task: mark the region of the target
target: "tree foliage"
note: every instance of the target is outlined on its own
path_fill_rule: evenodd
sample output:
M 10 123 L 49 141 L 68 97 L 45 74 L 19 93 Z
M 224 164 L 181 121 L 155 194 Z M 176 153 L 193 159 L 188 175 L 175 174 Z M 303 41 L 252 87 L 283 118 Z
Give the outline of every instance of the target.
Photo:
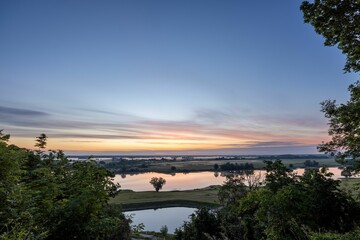
M 48 136 L 47 138 L 46 134 L 42 133 L 41 135 L 40 133 L 40 136 L 36 138 L 36 142 L 35 147 L 37 147 L 40 149 L 38 150 L 45 149 L 47 144 L 47 140 Z
M 168 228 L 167 225 L 163 225 L 162 227 L 161 225 L 160 232 L 164 237 L 166 237 L 168 232 Z
M 322 35 L 325 39 L 324 45 L 328 46 L 336 46 L 346 55 L 347 59 L 344 69 L 347 72 L 353 71 L 358 72 L 360 68 L 360 3 L 358 0 L 316 0 L 312 3 L 305 1 L 301 4 L 301 9 L 304 15 L 304 21 L 312 25 L 317 33 Z
M 184 224 L 182 229 L 177 235 L 179 240 L 187 237 L 196 235 L 196 231 L 203 231 L 213 239 L 301 239 L 305 240 L 320 236 L 319 232 L 324 233 L 331 232 L 351 235 L 349 232 L 359 226 L 360 218 L 360 207 L 353 197 L 340 189 L 338 180 L 334 180 L 325 168 L 321 169 L 307 169 L 301 177 L 285 167 L 279 159 L 273 162 L 266 161 L 266 175 L 263 186 L 250 189 L 245 183 L 244 179 L 238 176 L 230 177 L 221 188 L 219 196 L 224 205 L 217 213 L 213 213 L 219 227 L 214 223 L 215 232 L 210 232 L 202 226 L 196 225 L 194 221 L 198 216 L 193 216 L 190 222 Z
M 307 160 L 304 162 L 304 166 L 307 167 L 319 167 L 319 162 L 318 162 L 314 160 Z
M 293 171 L 282 164 L 281 160 L 275 160 L 274 162 L 270 161 L 265 161 L 266 165 L 265 169 L 267 173 L 265 179 L 265 183 L 267 187 L 268 188 L 272 191 L 275 192 L 283 187 L 293 183 L 296 181 L 296 175 L 294 175 Z
M 224 183 L 219 190 L 218 196 L 220 203 L 226 206 L 230 206 L 247 194 L 250 191 L 257 189 L 261 184 L 261 174 L 254 174 L 254 171 L 250 170 L 242 171 L 232 174 L 227 175 Z
M 280 160 L 266 162 L 266 175 L 263 187 L 248 192 L 246 185 L 239 179 L 230 177 L 220 191 L 220 199 L 224 206 L 217 214 L 221 232 L 216 234 L 212 239 L 317 239 L 359 239 L 360 209 L 360 203 L 355 201 L 352 195 L 342 190 L 339 186 L 339 181 L 331 178 L 331 174 L 324 168 L 320 169 L 307 169 L 301 177 L 284 166 Z M 346 56 L 345 72 L 360 72 L 360 0 L 315 0 L 311 3 L 305 0 L 301 6 L 304 16 L 304 21 L 314 27 L 316 32 L 325 37 L 325 46 L 337 46 Z M 329 134 L 332 138 L 330 142 L 323 143 L 317 148 L 321 151 L 333 155 L 338 161 L 351 167 L 344 170 L 360 170 L 360 83 L 357 82 L 349 87 L 350 99 L 347 103 L 338 105 L 335 101 L 328 100 L 322 103 L 322 110 L 329 119 Z M 181 235 L 194 234 L 194 219 L 191 223 L 185 223 Z M 185 226 L 193 226 L 188 231 Z
M 190 221 L 184 223 L 182 227 L 176 229 L 175 234 L 175 240 L 209 240 L 208 236 L 220 237 L 220 227 L 219 220 L 217 215 L 206 208 L 199 208 L 195 213 L 190 216 Z
M 151 178 L 151 179 L 149 183 L 152 184 L 156 191 L 157 192 L 161 189 L 162 189 L 163 186 L 166 182 L 167 181 L 163 178 L 161 177 L 157 178 L 159 177 L 155 177 Z
M 112 182 L 113 175 L 106 169 L 98 166 L 91 161 L 70 163 L 62 151 L 44 151 L 47 136 L 43 133 L 37 140 L 36 146 L 40 149 L 35 151 L 19 148 L 14 145 L 7 145 L 8 137 L 0 132 L 1 136 L 0 147 L 0 238 L 11 239 L 129 239 L 129 222 L 120 211 L 108 205 L 109 198 L 117 194 L 120 186 Z
M 323 143 L 318 147 L 320 151 L 331 154 L 337 158 L 337 160 L 344 164 L 347 164 L 349 159 L 353 162 L 360 157 L 360 82 L 357 82 L 349 87 L 350 95 L 350 100 L 345 104 L 336 105 L 336 101 L 329 100 L 322 103 L 322 110 L 325 114 L 326 117 L 330 119 L 329 124 L 329 134 L 332 138 L 330 142 Z
M 347 59 L 344 70 L 347 72 L 358 72 L 360 68 L 360 3 L 358 0 L 315 0 L 312 4 L 307 1 L 302 2 L 301 9 L 304 15 L 304 21 L 311 24 L 317 33 L 321 34 L 325 39 L 325 46 L 337 46 L 346 55 Z M 319 145 L 318 149 L 322 152 L 328 153 L 335 157 L 340 163 L 352 165 L 356 171 L 360 169 L 360 164 L 354 160 L 360 157 L 360 83 L 357 82 L 349 86 L 350 100 L 345 104 L 337 105 L 335 100 L 329 100 L 322 102 L 322 110 L 327 118 L 329 118 L 329 134 L 332 138 L 331 141 Z M 347 159 L 351 159 L 350 163 Z
M 239 164 L 237 163 L 234 164 L 234 163 L 227 162 L 227 163 L 220 165 L 220 169 L 224 171 L 238 171 L 249 170 L 253 170 L 254 168 L 252 163 Z

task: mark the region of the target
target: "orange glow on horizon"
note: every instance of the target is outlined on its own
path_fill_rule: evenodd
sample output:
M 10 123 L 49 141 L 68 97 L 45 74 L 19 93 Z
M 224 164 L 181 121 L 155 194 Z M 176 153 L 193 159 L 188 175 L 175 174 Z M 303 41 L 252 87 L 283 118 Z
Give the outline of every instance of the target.
M 328 135 L 313 137 L 306 137 L 300 136 L 292 138 L 288 137 L 287 138 L 272 136 L 272 138 L 265 136 L 263 138 L 255 137 L 250 139 L 231 137 L 227 137 L 222 136 L 217 139 L 214 137 L 205 138 L 194 134 L 193 136 L 188 139 L 176 139 L 176 135 L 173 139 L 89 139 L 77 138 L 73 139 L 63 138 L 48 138 L 47 149 L 60 149 L 66 151 L 117 151 L 121 152 L 136 151 L 176 151 L 197 150 L 201 149 L 204 150 L 208 149 L 211 150 L 236 148 L 243 149 L 255 147 L 259 144 L 269 142 L 284 142 L 284 146 L 286 146 L 286 142 L 295 142 L 299 145 L 316 145 L 329 139 Z M 10 143 L 30 149 L 34 149 L 35 138 L 16 137 L 12 137 Z M 197 138 L 198 136 L 199 140 L 192 140 Z M 264 148 L 273 146 L 263 146 Z M 282 145 L 274 145 L 278 147 Z

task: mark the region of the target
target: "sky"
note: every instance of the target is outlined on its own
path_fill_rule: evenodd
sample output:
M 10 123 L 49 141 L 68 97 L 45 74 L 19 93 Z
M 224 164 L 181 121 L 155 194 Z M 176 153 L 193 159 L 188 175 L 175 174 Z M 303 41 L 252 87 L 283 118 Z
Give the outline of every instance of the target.
M 33 148 L 35 137 L 45 132 L 49 138 L 48 149 L 64 149 L 68 154 L 237 154 L 300 154 L 317 153 L 316 146 L 323 141 L 329 140 L 327 133 L 327 120 L 321 111 L 320 101 L 335 99 L 342 103 L 348 99 L 347 86 L 357 79 L 353 74 L 344 74 L 343 69 L 345 58 L 336 47 L 323 47 L 323 38 L 315 33 L 311 25 L 304 23 L 299 7 L 302 1 L 279 0 L 275 1 L 197 0 L 181 1 L 151 0 L 95 1 L 16 0 L 0 2 L 0 128 L 11 135 L 11 142 L 22 147 Z

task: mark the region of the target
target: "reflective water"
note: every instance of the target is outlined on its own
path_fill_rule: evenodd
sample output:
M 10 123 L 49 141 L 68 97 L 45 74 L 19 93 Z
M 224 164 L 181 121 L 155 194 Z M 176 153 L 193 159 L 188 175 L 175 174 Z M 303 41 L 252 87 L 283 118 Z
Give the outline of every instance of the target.
M 116 175 L 115 180 L 120 183 L 122 189 L 131 189 L 135 191 L 143 191 L 154 190 L 152 186 L 149 182 L 152 177 L 163 177 L 167 181 L 162 190 L 164 191 L 193 189 L 206 187 L 210 185 L 222 185 L 225 179 L 225 175 L 220 173 L 208 172 L 195 172 L 186 174 L 178 173 L 174 175 L 155 173 L 144 173 L 136 175 L 125 175 L 127 176 Z M 175 229 L 181 226 L 183 222 L 189 220 L 190 215 L 195 212 L 196 208 L 176 207 L 170 207 L 172 208 L 151 209 L 125 212 L 126 215 L 132 215 L 133 225 L 137 225 L 143 223 L 146 231 L 155 231 L 159 232 L 162 226 L 167 225 L 169 233 L 174 233 Z M 341 169 L 335 168 L 329 168 L 329 171 L 334 174 L 333 178 L 337 179 L 341 177 Z M 304 173 L 305 169 L 296 169 L 295 171 L 300 175 Z M 257 170 L 256 169 L 255 174 L 261 174 L 263 178 L 266 172 Z
M 333 173 L 333 174 L 332 178 L 335 179 L 343 178 L 343 176 L 341 176 L 342 169 L 340 169 L 336 167 L 330 167 L 332 168 L 328 168 L 328 171 L 332 173 Z M 305 169 L 301 168 L 299 169 L 293 170 L 297 172 L 297 174 L 302 175 L 304 173 Z
M 145 224 L 145 231 L 155 231 L 159 232 L 161 227 L 165 225 L 168 227 L 168 233 L 174 233 L 176 228 L 179 228 L 183 223 L 185 221 L 189 220 L 190 215 L 195 212 L 196 208 L 176 207 L 172 207 L 170 208 L 152 209 L 133 211 L 125 212 L 125 215 L 131 215 L 133 221 L 132 225 L 137 225 L 141 223 Z
M 192 189 L 203 188 L 212 185 L 222 185 L 225 178 L 220 176 L 215 177 L 213 172 L 197 172 L 185 174 L 181 173 L 178 173 L 174 175 L 158 173 L 150 172 L 152 173 L 145 173 L 134 175 L 126 175 L 125 179 L 118 175 L 115 176 L 115 182 L 120 183 L 122 189 L 131 189 L 135 191 L 149 191 L 154 190 L 153 186 L 149 182 L 152 177 L 161 177 L 166 179 L 166 184 L 163 186 L 162 191 L 183 190 L 188 190 Z
M 168 174 L 156 173 L 153 172 L 149 173 L 143 173 L 135 175 L 115 175 L 115 182 L 120 183 L 122 189 L 130 189 L 134 191 L 150 191 L 154 190 L 153 186 L 149 182 L 152 177 L 161 177 L 166 179 L 166 183 L 161 191 L 186 190 L 196 189 L 201 188 L 207 187 L 211 185 L 222 185 L 225 180 L 225 174 L 220 172 L 216 173 L 212 172 L 194 172 L 185 174 L 183 173 L 177 173 L 173 175 Z M 328 170 L 334 174 L 333 178 L 337 179 L 341 177 L 341 170 L 337 168 L 333 167 Z M 266 172 L 258 170 L 254 170 L 254 174 L 261 174 L 263 178 Z M 299 174 L 303 174 L 304 169 L 297 169 L 293 171 L 295 171 Z

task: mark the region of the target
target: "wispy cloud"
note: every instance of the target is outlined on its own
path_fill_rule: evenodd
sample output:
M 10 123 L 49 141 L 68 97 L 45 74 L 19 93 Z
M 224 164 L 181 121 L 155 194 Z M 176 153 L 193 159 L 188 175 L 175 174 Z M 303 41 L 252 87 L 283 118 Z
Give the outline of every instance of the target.
M 82 143 L 98 143 L 102 141 L 98 141 L 86 140 L 67 140 L 63 142 L 67 142 Z
M 80 154 L 98 154 L 121 155 L 259 155 L 282 154 L 305 154 L 303 153 L 312 154 L 317 154 L 316 145 L 303 145 L 301 146 L 286 147 L 258 148 L 226 148 L 206 149 L 196 148 L 198 149 L 180 150 L 148 150 L 126 151 L 67 151 L 67 153 L 75 155 Z
M 262 148 L 271 147 L 269 148 L 278 147 L 287 147 L 300 146 L 304 146 L 304 144 L 300 142 L 290 141 L 271 141 L 267 142 L 255 141 L 250 141 L 245 143 L 239 144 L 224 144 L 220 145 L 221 147 L 236 148 Z
M 92 139 L 142 139 L 138 136 L 122 135 L 100 134 L 86 134 L 68 133 L 54 133 L 50 135 L 49 136 L 57 138 L 73 138 Z
M 143 148 L 162 145 L 164 149 L 175 145 L 197 149 L 205 145 L 209 148 L 224 149 L 250 149 L 302 147 L 316 143 L 319 135 L 326 132 L 321 119 L 290 116 L 251 116 L 237 112 L 213 111 L 208 109 L 196 112 L 190 120 L 175 121 L 156 119 L 148 119 L 121 113 L 116 118 L 108 116 L 117 114 L 100 110 L 84 109 L 84 112 L 89 112 L 89 116 L 82 114 L 82 118 L 77 118 L 77 116 L 52 113 L 35 110 L 0 106 L 0 124 L 9 129 L 9 133 L 14 133 L 16 137 L 32 138 L 43 132 L 47 133 L 50 138 L 61 140 L 68 142 L 104 144 L 108 141 L 113 141 L 117 140 L 126 141 L 135 148 L 137 144 Z M 102 113 L 95 118 L 92 118 L 92 113 Z
M 295 146 L 304 145 L 298 142 L 291 141 L 285 142 L 281 142 L 271 141 L 269 142 L 260 142 L 250 143 L 251 147 L 284 147 Z
M 23 117 L 21 116 L 30 117 L 35 117 L 44 116 L 48 116 L 49 114 L 45 112 L 27 109 L 15 108 L 10 107 L 0 106 L 0 116 L 3 117 Z

